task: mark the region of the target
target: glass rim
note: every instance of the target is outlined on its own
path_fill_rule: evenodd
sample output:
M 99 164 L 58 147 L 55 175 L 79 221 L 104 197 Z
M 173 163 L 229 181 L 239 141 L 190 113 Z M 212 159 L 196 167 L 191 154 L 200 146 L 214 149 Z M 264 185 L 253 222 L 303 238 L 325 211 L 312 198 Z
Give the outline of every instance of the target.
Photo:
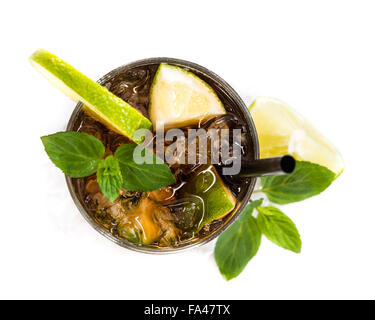
M 152 254 L 162 254 L 182 252 L 194 247 L 203 246 L 219 236 L 223 232 L 230 227 L 243 211 L 249 202 L 255 186 L 256 178 L 251 179 L 244 196 L 242 202 L 231 217 L 222 225 L 211 233 L 206 237 L 192 241 L 180 247 L 167 247 L 153 248 L 135 244 L 130 242 L 125 239 L 121 239 L 116 237 L 103 227 L 96 223 L 82 205 L 75 191 L 71 177 L 65 175 L 67 185 L 73 200 L 79 211 L 84 218 L 95 230 L 108 239 L 120 246 L 133 251 Z M 112 70 L 100 78 L 97 82 L 102 85 L 111 78 L 127 69 L 148 65 L 155 64 L 165 63 L 188 68 L 199 73 L 203 73 L 206 77 L 219 84 L 225 93 L 229 95 L 235 102 L 245 119 L 247 127 L 249 127 L 251 138 L 253 145 L 254 159 L 259 159 L 259 143 L 256 128 L 249 111 L 244 102 L 237 92 L 224 80 L 218 75 L 204 67 L 188 61 L 179 59 L 164 57 L 157 57 L 138 60 L 121 66 Z M 72 131 L 76 119 L 82 108 L 83 104 L 78 102 L 71 116 L 67 125 L 66 131 Z

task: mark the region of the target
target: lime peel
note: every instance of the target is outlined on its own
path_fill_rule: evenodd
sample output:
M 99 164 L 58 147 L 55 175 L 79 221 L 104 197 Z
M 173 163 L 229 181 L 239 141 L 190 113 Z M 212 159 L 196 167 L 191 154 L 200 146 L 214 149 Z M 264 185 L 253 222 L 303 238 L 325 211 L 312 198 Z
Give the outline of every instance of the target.
M 29 59 L 30 63 L 48 79 L 50 83 L 59 89 L 73 100 L 77 102 L 81 101 L 85 106 L 84 110 L 96 120 L 101 122 L 114 131 L 118 133 L 126 136 L 138 144 L 142 140 L 134 137 L 134 133 L 139 129 L 148 129 L 152 126 L 151 122 L 132 106 L 113 94 L 104 87 L 89 78 L 53 54 L 43 49 L 39 49 L 32 54 Z
M 187 197 L 193 195 L 201 199 L 204 203 L 204 214 L 197 231 L 199 231 L 204 226 L 215 220 L 223 218 L 231 212 L 236 207 L 236 199 L 232 193 L 222 180 L 214 166 L 209 164 L 202 167 L 202 169 L 184 186 L 183 191 Z

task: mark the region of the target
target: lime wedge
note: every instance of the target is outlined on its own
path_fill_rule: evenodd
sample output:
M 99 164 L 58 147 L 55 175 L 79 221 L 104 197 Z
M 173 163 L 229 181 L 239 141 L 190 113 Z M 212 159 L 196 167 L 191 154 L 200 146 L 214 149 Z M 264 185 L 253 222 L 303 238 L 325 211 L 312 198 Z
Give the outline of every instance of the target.
M 183 191 L 187 197 L 193 196 L 202 200 L 204 204 L 202 219 L 198 227 L 198 231 L 205 225 L 215 220 L 223 218 L 235 208 L 236 200 L 234 196 L 231 192 L 225 185 L 213 165 L 206 165 L 188 182 Z
M 81 101 L 85 106 L 85 111 L 96 120 L 101 122 L 114 131 L 127 137 L 138 143 L 142 141 L 138 139 L 133 139 L 135 131 L 142 128 L 149 129 L 152 125 L 150 121 L 130 105 L 110 92 L 104 87 L 93 81 L 56 56 L 45 50 L 39 49 L 32 54 L 29 59 L 31 64 L 39 71 L 56 87 L 76 102 Z
M 167 129 L 180 127 L 191 124 L 226 113 L 224 106 L 214 91 L 209 85 L 192 73 L 178 67 L 165 64 L 161 64 L 155 74 L 150 93 L 150 117 L 155 129 L 163 126 Z
M 260 154 L 261 158 L 271 157 L 289 154 L 293 156 L 298 160 L 309 161 L 326 167 L 338 175 L 344 170 L 344 163 L 340 154 L 332 144 L 305 119 L 299 115 L 284 103 L 276 99 L 268 97 L 257 97 L 249 108 L 257 129 L 260 147 Z

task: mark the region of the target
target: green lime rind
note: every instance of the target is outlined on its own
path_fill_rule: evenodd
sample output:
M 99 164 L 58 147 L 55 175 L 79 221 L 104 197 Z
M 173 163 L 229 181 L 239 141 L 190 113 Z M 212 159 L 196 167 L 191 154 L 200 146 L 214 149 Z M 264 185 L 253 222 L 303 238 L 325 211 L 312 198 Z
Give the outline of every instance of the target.
M 104 87 L 89 78 L 53 54 L 43 49 L 39 49 L 32 54 L 29 59 L 32 65 L 45 75 L 50 82 L 61 90 L 75 101 L 80 101 L 85 104 L 85 109 L 92 117 L 101 122 L 113 130 L 126 136 L 137 143 L 142 142 L 142 137 L 138 138 L 133 136 L 138 129 L 151 129 L 152 123 L 138 111 L 130 105 L 109 91 Z
M 183 190 L 186 196 L 192 195 L 203 200 L 204 204 L 204 213 L 201 221 L 198 227 L 198 231 L 205 225 L 215 220 L 223 218 L 235 208 L 236 200 L 232 193 L 225 185 L 221 179 L 213 165 L 208 165 L 188 182 L 188 183 Z

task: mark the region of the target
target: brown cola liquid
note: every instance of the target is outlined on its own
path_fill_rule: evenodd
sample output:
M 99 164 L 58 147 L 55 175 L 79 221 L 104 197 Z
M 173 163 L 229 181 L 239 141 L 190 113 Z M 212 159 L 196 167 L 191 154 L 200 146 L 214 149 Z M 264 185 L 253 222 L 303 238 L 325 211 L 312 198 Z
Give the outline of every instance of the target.
M 176 184 L 151 193 L 122 191 L 120 197 L 112 204 L 102 196 L 94 175 L 84 178 L 72 179 L 76 193 L 83 206 L 95 222 L 102 226 L 116 237 L 130 241 L 135 244 L 152 247 L 178 247 L 188 243 L 198 241 L 212 233 L 224 223 L 231 216 L 231 212 L 225 217 L 204 226 L 198 233 L 194 232 L 194 213 L 197 209 L 192 201 L 182 194 L 181 190 L 203 166 L 199 165 L 174 165 L 170 167 L 176 178 Z M 158 65 L 152 65 L 133 68 L 115 76 L 104 84 L 110 91 L 130 104 L 148 118 L 149 93 L 151 84 Z M 106 148 L 106 155 L 114 153 L 119 146 L 126 143 L 132 143 L 129 139 L 110 130 L 81 111 L 75 121 L 73 130 L 90 134 L 101 140 Z M 249 136 L 246 126 L 234 112 L 231 102 L 221 98 L 228 113 L 193 126 L 181 128 L 185 132 L 190 128 L 225 128 L 242 130 L 242 160 L 251 159 Z M 222 164 L 214 165 L 224 182 L 236 198 L 248 186 L 250 179 L 239 180 L 234 177 L 221 175 Z M 148 212 L 141 222 L 137 221 L 137 216 L 125 217 L 128 213 L 140 208 Z M 132 225 L 141 223 L 143 229 L 147 228 L 147 235 L 142 235 L 132 229 Z

